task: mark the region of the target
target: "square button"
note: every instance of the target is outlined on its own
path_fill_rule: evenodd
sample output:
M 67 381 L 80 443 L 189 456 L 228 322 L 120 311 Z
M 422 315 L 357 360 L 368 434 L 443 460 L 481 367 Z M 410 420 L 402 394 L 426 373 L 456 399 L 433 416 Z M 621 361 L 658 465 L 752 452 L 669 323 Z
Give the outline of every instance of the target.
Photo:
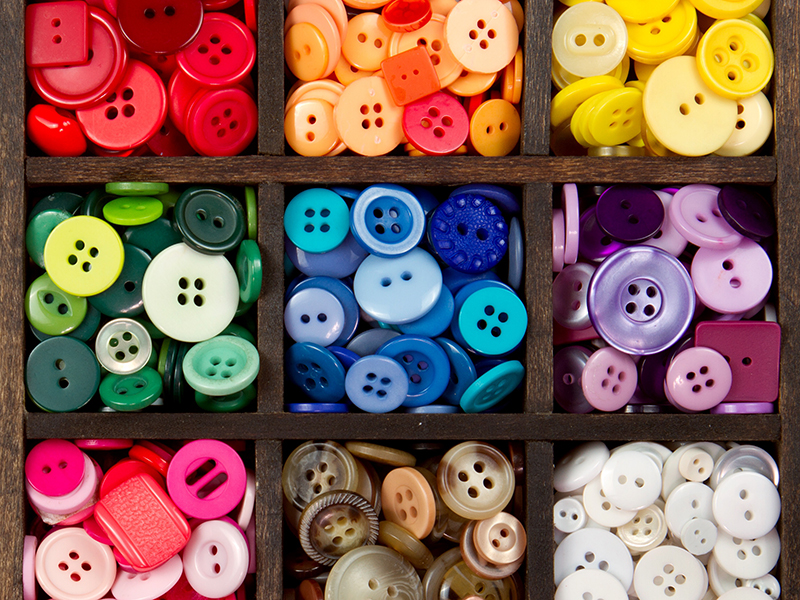
M 88 60 L 88 5 L 80 0 L 55 2 L 29 5 L 26 10 L 26 61 L 28 66 L 33 67 L 63 66 L 81 64 Z
M 412 49 L 398 54 L 383 61 L 381 67 L 391 95 L 397 106 L 404 106 L 436 92 L 441 88 L 438 76 L 430 57 L 424 47 L 417 46 Z

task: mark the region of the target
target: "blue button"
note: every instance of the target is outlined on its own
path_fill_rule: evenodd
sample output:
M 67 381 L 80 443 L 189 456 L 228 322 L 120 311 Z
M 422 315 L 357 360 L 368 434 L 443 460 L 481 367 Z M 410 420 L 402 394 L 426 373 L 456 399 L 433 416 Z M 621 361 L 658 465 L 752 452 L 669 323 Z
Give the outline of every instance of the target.
M 360 356 L 364 356 L 376 354 L 379 348 L 388 341 L 400 335 L 401 334 L 393 330 L 376 328 L 365 331 L 357 335 L 347 344 L 346 349 Z
M 304 274 L 311 277 L 316 276 L 324 276 L 339 279 L 352 275 L 363 260 L 368 256 L 368 252 L 362 248 L 349 231 L 343 242 L 331 251 L 323 253 L 306 252 L 298 247 L 285 235 L 285 248 L 287 257 L 291 264 Z
M 370 355 L 360 359 L 348 370 L 345 381 L 345 386 L 348 397 L 353 404 L 362 410 L 372 413 L 385 413 L 400 407 L 406 399 L 409 389 L 409 380 L 406 370 L 395 360 L 386 356 L 378 355 Z
M 464 273 L 452 268 L 446 268 L 442 270 L 443 284 L 450 290 L 453 295 L 457 294 L 459 290 L 468 284 L 478 281 L 493 281 L 498 282 L 501 280 L 494 271 L 486 271 L 482 273 L 472 274 Z
M 451 328 L 455 340 L 469 349 L 486 356 L 496 356 L 509 353 L 521 343 L 525 336 L 527 325 L 527 312 L 523 303 L 511 289 L 503 284 L 491 282 L 476 282 L 462 288 L 456 296 L 455 316 Z
M 332 344 L 342 345 L 351 339 L 359 323 L 359 308 L 352 290 L 342 281 L 329 277 L 311 277 L 293 282 L 287 292 L 287 301 L 294 294 L 306 289 L 317 288 L 330 293 L 339 301 L 344 312 L 344 322 L 342 331 L 337 339 Z
M 435 342 L 428 338 L 412 335 L 401 335 L 387 342 L 378 350 L 378 354 L 393 358 L 403 366 L 407 373 L 409 381 L 409 387 L 407 399 L 402 405 L 412 407 L 430 404 L 441 397 L 449 382 L 450 374 L 450 363 L 443 349 Z
M 436 198 L 433 193 L 426 188 L 421 186 L 409 186 L 409 189 L 415 196 L 420 203 L 426 216 L 434 210 L 439 205 L 439 201 Z
M 424 406 L 403 408 L 403 412 L 413 414 L 453 414 L 461 412 L 458 407 L 451 405 L 432 404 Z
M 309 343 L 298 343 L 291 346 L 286 354 L 285 367 L 289 380 L 300 388 L 315 402 L 337 402 L 345 396 L 345 371 L 343 367 L 333 354 L 323 347 Z
M 471 184 L 459 187 L 450 194 L 450 197 L 462 194 L 474 194 L 483 196 L 489 199 L 502 211 L 508 214 L 516 214 L 520 212 L 520 205 L 515 195 L 510 191 L 496 185 L 479 183 L 477 184 Z
M 359 196 L 361 192 L 357 189 L 348 187 L 340 186 L 331 186 L 330 190 L 336 193 L 343 198 L 344 198 L 348 205 L 352 204 L 352 201 L 356 200 Z
M 319 188 L 313 188 L 302 192 L 293 198 L 287 206 L 284 215 L 284 228 L 287 235 L 298 247 L 308 252 L 324 253 L 334 249 L 344 240 L 349 230 L 347 205 L 341 196 L 330 190 Z
M 484 411 L 494 406 L 516 389 L 524 377 L 525 369 L 519 361 L 514 360 L 505 362 L 495 367 L 477 379 L 465 392 L 461 398 L 460 405 L 465 412 L 472 413 Z
M 454 299 L 452 294 L 448 288 L 442 286 L 439 299 L 431 311 L 418 320 L 408 323 L 400 325 L 399 328 L 402 333 L 419 335 L 432 338 L 440 335 L 445 332 L 450 325 L 454 314 Z
M 324 346 L 332 345 L 339 337 L 343 330 L 345 318 L 344 309 L 336 297 L 331 293 L 319 288 L 308 288 L 295 291 L 285 307 L 284 316 L 284 325 L 289 336 L 297 342 L 309 342 Z
M 349 412 L 346 404 L 342 403 L 291 403 L 285 405 L 285 409 L 289 412 L 294 413 L 345 413 Z
M 524 240 L 519 220 L 514 216 L 510 222 L 509 230 L 508 273 L 507 279 L 508 283 L 513 289 L 518 291 L 522 283 L 522 279 L 524 274 Z
M 331 345 L 326 348 L 341 362 L 346 371 L 360 358 L 359 355 L 352 351 L 342 347 Z
M 350 227 L 353 234 L 360 244 L 372 254 L 382 257 L 400 256 L 414 249 L 423 237 L 425 226 L 425 214 L 419 201 L 408 189 L 392 184 L 381 184 L 367 187 L 355 202 L 350 211 Z
M 447 338 L 439 337 L 434 340 L 444 349 L 450 363 L 450 380 L 445 390 L 442 395 L 442 398 L 454 405 L 458 405 L 461 397 L 468 387 L 476 380 L 477 376 L 476 368 L 466 351 L 453 341 Z

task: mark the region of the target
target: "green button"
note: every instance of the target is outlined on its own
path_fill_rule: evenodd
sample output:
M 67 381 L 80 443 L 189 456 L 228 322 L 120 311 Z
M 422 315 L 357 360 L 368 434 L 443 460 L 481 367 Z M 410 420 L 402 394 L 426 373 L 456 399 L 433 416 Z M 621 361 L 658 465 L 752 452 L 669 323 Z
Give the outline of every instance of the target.
M 36 203 L 28 216 L 29 221 L 39 213 L 48 210 L 63 210 L 73 215 L 80 208 L 84 201 L 83 197 L 77 194 L 66 192 L 56 192 L 43 198 Z
M 100 381 L 100 368 L 93 352 L 85 343 L 67 336 L 60 336 L 51 338 L 37 345 L 28 356 L 26 372 L 26 384 L 29 396 L 38 407 L 51 412 L 64 412 L 77 410 L 88 403 L 97 391 Z
M 198 406 L 204 411 L 220 413 L 227 413 L 242 410 L 252 403 L 256 396 L 256 390 L 255 386 L 251 384 L 244 389 L 236 393 L 224 396 L 211 396 L 203 394 L 199 392 L 195 392 L 195 400 Z
M 255 241 L 248 239 L 241 242 L 236 258 L 236 272 L 239 283 L 240 300 L 244 303 L 250 303 L 255 302 L 260 293 L 262 284 L 262 267 L 261 254 L 257 244 Z
M 257 240 L 257 232 L 258 228 L 257 215 L 257 206 L 256 191 L 254 187 L 247 186 L 245 189 L 245 204 L 247 219 L 247 234 L 249 239 L 253 240 Z
M 114 200 L 117 196 L 107 193 L 104 189 L 98 188 L 89 193 L 80 208 L 78 214 L 86 216 L 91 216 L 103 219 L 103 207 L 110 202 Z
M 111 182 L 106 184 L 105 189 L 107 193 L 119 196 L 155 196 L 169 192 L 169 187 L 167 183 L 147 182 Z
M 155 198 L 149 197 L 137 197 L 121 197 L 111 201 L 103 207 L 103 214 L 105 219 L 113 224 L 123 226 L 131 226 L 144 225 L 152 222 L 160 217 L 163 211 L 163 206 L 161 202 Z
M 43 333 L 52 336 L 59 336 L 77 329 L 84 319 L 87 312 L 87 298 L 74 296 L 63 291 L 54 284 L 48 274 L 45 273 L 31 283 L 26 293 L 25 306 L 26 315 L 30 323 L 37 329 Z
M 102 316 L 92 305 L 87 303 L 87 310 L 86 315 L 81 323 L 78 327 L 67 334 L 69 336 L 84 342 L 88 342 L 95 334 L 99 327 Z M 31 325 L 31 331 L 38 341 L 43 341 L 55 337 L 44 333 L 37 329 L 35 326 Z
M 105 405 L 117 411 L 127 412 L 140 410 L 150 405 L 161 395 L 163 388 L 162 380 L 157 371 L 149 367 L 144 367 L 138 372 L 125 375 L 110 374 L 105 377 L 99 387 L 99 391 L 101 399 Z
M 118 277 L 110 287 L 99 294 L 90 297 L 89 302 L 103 314 L 112 318 L 136 316 L 144 312 L 144 307 L 142 295 L 142 283 L 145 272 L 151 260 L 149 254 L 142 249 L 124 243 L 124 261 L 122 269 Z
M 171 189 L 169 191 L 163 194 L 155 195 L 155 197 L 160 200 L 164 208 L 164 214 L 167 218 L 172 219 L 174 208 L 182 193 Z
M 166 361 L 168 352 L 171 344 L 176 343 L 171 338 L 165 337 L 161 345 L 158 355 L 157 372 L 164 378 L 166 371 Z
M 37 266 L 44 268 L 44 247 L 47 239 L 55 227 L 72 216 L 70 212 L 59 209 L 49 209 L 38 213 L 30 220 L 26 229 L 25 240 L 27 250 L 30 257 Z
M 242 390 L 255 380 L 259 369 L 259 357 L 255 346 L 246 340 L 233 336 L 219 336 L 192 346 L 183 361 L 183 373 L 190 386 L 201 393 L 213 396 L 226 396 Z
M 193 187 L 183 192 L 174 209 L 174 218 L 177 228 L 183 236 L 185 242 L 199 252 L 210 254 L 224 253 L 235 249 L 245 237 L 245 217 L 241 205 L 237 199 L 224 191 L 212 188 Z
M 219 335 L 232 335 L 246 340 L 255 345 L 256 341 L 252 333 L 246 328 L 241 325 L 234 323 L 230 323 Z
M 194 396 L 194 391 L 184 377 L 182 365 L 185 358 L 192 345 L 181 341 L 176 355 L 175 364 L 173 368 L 172 393 L 172 401 L 176 408 L 183 410 L 190 404 Z
M 254 306 L 255 302 L 249 303 L 245 303 L 240 300 L 235 313 L 235 317 L 240 317 L 248 313 L 249 310 Z
M 151 339 L 155 340 L 158 339 L 162 339 L 166 337 L 164 333 L 162 332 L 145 317 L 143 316 L 140 316 L 133 319 L 141 324 L 147 331 L 150 335 Z
M 162 216 L 148 224 L 132 227 L 128 227 L 123 233 L 123 240 L 128 243 L 143 249 L 147 251 L 151 257 L 154 257 L 169 246 L 179 243 L 183 241 L 181 235 L 173 227 L 170 221 Z

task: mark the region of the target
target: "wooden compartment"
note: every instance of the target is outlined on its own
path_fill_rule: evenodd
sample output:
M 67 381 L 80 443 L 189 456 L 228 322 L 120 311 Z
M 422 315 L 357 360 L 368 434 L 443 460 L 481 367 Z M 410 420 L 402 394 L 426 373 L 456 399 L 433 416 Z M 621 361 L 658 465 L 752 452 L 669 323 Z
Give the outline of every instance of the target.
M 344 157 L 321 159 L 283 156 L 283 1 L 260 1 L 257 72 L 259 109 L 258 155 L 228 158 L 25 158 L 24 0 L 6 0 L 0 12 L 0 79 L 5 102 L 0 120 L 0 241 L 4 250 L 0 271 L 0 408 L 3 503 L 0 536 L 10 550 L 0 560 L 0 588 L 3 598 L 21 599 L 22 544 L 26 503 L 23 472 L 26 441 L 54 437 L 125 437 L 159 439 L 217 438 L 254 440 L 257 481 L 258 600 L 282 599 L 282 526 L 280 477 L 284 440 L 326 439 L 419 440 L 519 440 L 525 442 L 526 520 L 530 542 L 525 575 L 527 599 L 552 599 L 552 483 L 553 443 L 571 440 L 732 440 L 773 443 L 782 469 L 781 490 L 783 494 L 781 580 L 785 599 L 800 594 L 800 507 L 789 500 L 800 492 L 800 409 L 794 401 L 794 384 L 800 385 L 800 371 L 792 354 L 800 349 L 800 270 L 797 265 L 800 246 L 800 223 L 794 211 L 800 201 L 800 122 L 795 104 L 800 98 L 800 59 L 794 47 L 800 23 L 800 10 L 794 0 L 772 0 L 771 14 L 776 66 L 772 87 L 776 117 L 774 155 L 743 158 L 564 158 L 548 156 L 552 0 L 529 0 L 525 4 L 525 86 L 521 108 L 524 126 L 519 157 L 378 158 Z M 283 282 L 283 186 L 358 182 L 445 185 L 485 181 L 522 188 L 527 264 L 525 285 L 529 322 L 526 356 L 527 375 L 522 414 L 430 415 L 391 414 L 300 415 L 283 413 L 283 375 L 282 284 L 265 286 L 258 304 L 258 346 L 262 360 L 256 413 L 219 415 L 203 414 L 51 414 L 25 411 L 25 317 L 23 308 L 26 256 L 24 238 L 27 195 L 30 187 L 103 183 L 118 180 L 258 185 L 260 246 L 264 257 L 265 282 Z M 670 415 L 553 415 L 550 225 L 553 183 L 583 183 L 745 183 L 771 186 L 778 222 L 776 283 L 782 336 L 780 414 L 758 416 Z

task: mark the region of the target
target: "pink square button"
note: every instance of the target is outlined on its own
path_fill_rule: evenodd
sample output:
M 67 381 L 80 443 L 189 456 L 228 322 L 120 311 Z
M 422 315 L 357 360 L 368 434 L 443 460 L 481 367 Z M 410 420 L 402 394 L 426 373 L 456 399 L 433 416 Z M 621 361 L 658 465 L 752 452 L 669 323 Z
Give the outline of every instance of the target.
M 59 66 L 74 65 L 84 63 L 88 60 L 89 38 L 88 29 L 88 5 L 80 0 L 33 4 L 29 5 L 26 10 L 26 61 L 28 66 L 33 67 Z

